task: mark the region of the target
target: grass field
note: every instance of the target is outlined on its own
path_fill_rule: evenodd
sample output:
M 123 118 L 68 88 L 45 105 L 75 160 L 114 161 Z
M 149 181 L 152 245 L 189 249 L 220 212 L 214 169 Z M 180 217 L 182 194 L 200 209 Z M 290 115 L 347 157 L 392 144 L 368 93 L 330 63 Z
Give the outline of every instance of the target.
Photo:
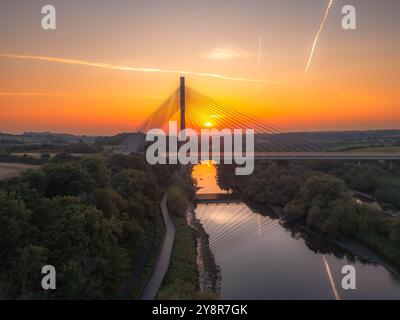
M 352 152 L 369 153 L 379 153 L 396 154 L 396 153 L 400 154 L 400 146 L 383 146 L 381 147 L 371 147 L 359 148 L 351 149 Z
M 1 180 L 17 176 L 23 172 L 24 171 L 30 169 L 36 169 L 38 166 L 26 164 L 14 163 L 0 163 L 0 180 Z

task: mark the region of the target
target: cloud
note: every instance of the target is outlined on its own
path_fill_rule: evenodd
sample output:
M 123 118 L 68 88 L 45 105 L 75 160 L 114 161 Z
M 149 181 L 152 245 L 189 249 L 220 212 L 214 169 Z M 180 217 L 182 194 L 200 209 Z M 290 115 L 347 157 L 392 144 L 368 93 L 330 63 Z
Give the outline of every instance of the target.
M 256 54 L 245 50 L 238 47 L 237 46 L 229 45 L 230 46 L 217 47 L 213 49 L 209 52 L 205 54 L 200 55 L 201 58 L 212 60 L 222 60 L 241 59 L 254 57 Z
M 91 95 L 85 94 L 68 93 L 52 92 L 0 92 L 0 96 L 79 96 L 77 97 L 85 96 L 89 96 Z
M 270 80 L 264 80 L 244 78 L 220 74 L 199 72 L 184 70 L 176 70 L 155 68 L 151 68 L 137 67 L 125 65 L 119 65 L 107 63 L 73 59 L 65 58 L 54 57 L 38 56 L 26 55 L 4 54 L 0 54 L 0 58 L 21 59 L 66 64 L 100 68 L 114 70 L 119 71 L 136 72 L 159 73 L 182 75 L 189 75 L 227 80 L 245 82 L 262 83 L 276 85 L 282 85 L 282 83 L 276 81 Z

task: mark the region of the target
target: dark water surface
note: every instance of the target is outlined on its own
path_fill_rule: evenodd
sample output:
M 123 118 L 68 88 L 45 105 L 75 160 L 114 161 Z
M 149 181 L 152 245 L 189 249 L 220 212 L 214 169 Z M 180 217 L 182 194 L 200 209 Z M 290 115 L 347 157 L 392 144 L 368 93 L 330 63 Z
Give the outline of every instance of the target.
M 244 203 L 221 203 L 217 204 L 198 204 L 196 214 L 210 237 L 210 245 L 222 273 L 221 292 L 221 299 L 400 299 L 400 282 L 384 267 L 360 260 L 349 252 L 325 240 L 311 236 L 292 227 L 282 225 L 281 221 L 270 214 L 251 209 Z M 200 193 L 216 193 L 219 189 L 215 181 L 215 167 L 211 165 L 202 165 L 195 168 L 193 175 L 199 181 Z M 346 265 L 353 265 L 356 270 L 356 290 L 344 290 L 341 286 L 343 275 L 340 270 Z

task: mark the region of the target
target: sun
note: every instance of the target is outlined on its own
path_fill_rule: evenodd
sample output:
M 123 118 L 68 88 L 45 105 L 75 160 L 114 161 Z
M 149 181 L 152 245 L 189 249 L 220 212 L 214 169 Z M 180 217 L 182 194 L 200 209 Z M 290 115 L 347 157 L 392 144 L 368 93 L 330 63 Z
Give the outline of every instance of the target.
M 213 125 L 210 121 L 206 121 L 208 122 L 204 123 L 204 126 L 208 128 L 212 127 Z

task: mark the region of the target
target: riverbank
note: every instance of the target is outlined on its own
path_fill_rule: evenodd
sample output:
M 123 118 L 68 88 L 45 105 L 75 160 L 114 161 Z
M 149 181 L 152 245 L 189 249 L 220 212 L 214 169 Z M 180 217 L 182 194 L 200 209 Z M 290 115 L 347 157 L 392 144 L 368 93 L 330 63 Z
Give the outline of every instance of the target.
M 218 181 L 224 189 L 233 189 L 243 199 L 265 206 L 274 205 L 280 207 L 278 212 L 293 223 L 300 223 L 328 238 L 338 241 L 356 251 L 358 247 L 352 243 L 361 243 L 367 248 L 382 258 L 371 257 L 383 263 L 383 259 L 390 262 L 385 264 L 388 269 L 394 269 L 389 265 L 394 265 L 396 270 L 400 270 L 400 217 L 393 217 L 386 214 L 379 208 L 361 203 L 355 200 L 351 190 L 367 190 L 361 183 L 368 178 L 370 171 L 374 169 L 389 174 L 382 168 L 372 168 L 366 165 L 359 167 L 350 163 L 346 165 L 327 162 L 308 162 L 304 163 L 292 162 L 267 162 L 257 162 L 254 175 L 239 178 L 235 175 L 233 166 L 222 165 L 218 167 Z M 360 183 L 357 184 L 350 180 L 350 173 L 359 173 L 358 179 Z M 361 253 L 368 252 L 361 249 Z
M 192 207 L 189 207 L 186 217 L 173 216 L 173 220 L 176 227 L 176 233 L 170 266 L 156 299 L 167 300 L 181 300 L 204 299 L 209 300 L 218 299 L 220 273 L 218 268 L 215 264 L 214 258 L 208 246 L 208 238 L 201 225 L 195 217 Z
M 198 291 L 197 282 L 198 276 L 196 266 L 196 240 L 194 231 L 186 222 L 184 218 L 175 216 L 174 215 L 173 220 L 176 227 L 176 234 L 171 259 L 167 274 L 158 293 L 157 299 L 166 300 L 185 300 L 194 299 Z
M 319 233 L 311 229 L 308 225 L 303 222 L 292 220 L 286 216 L 282 207 L 272 205 L 268 206 L 274 213 L 276 215 L 285 223 L 292 225 L 313 236 L 332 243 L 348 251 L 355 256 L 362 260 L 364 260 L 374 264 L 378 264 L 382 266 L 398 279 L 400 279 L 400 273 L 399 269 L 390 262 L 384 257 L 376 253 L 370 248 L 366 245 L 356 240 L 346 238 L 338 239 L 334 239 L 326 237 Z
M 182 171 L 181 175 L 175 179 L 168 191 L 169 194 L 167 203 L 168 209 L 172 216 L 173 221 L 176 227 L 175 240 L 173 246 L 172 256 L 168 271 L 157 296 L 158 299 L 216 299 L 218 296 L 207 290 L 202 290 L 209 286 L 198 280 L 203 278 L 203 269 L 198 267 L 199 256 L 207 256 L 206 250 L 202 249 L 199 252 L 199 247 L 202 248 L 206 238 L 204 232 L 199 224 L 194 220 L 193 203 L 196 189 L 194 182 L 191 177 L 191 170 Z M 210 259 L 204 259 L 205 268 L 208 269 Z M 212 274 L 219 274 L 213 269 Z M 210 285 L 211 289 L 215 288 L 215 285 Z
M 208 295 L 212 298 L 216 298 L 220 295 L 221 274 L 219 266 L 215 263 L 215 258 L 209 246 L 209 236 L 205 231 L 202 224 L 196 217 L 194 208 L 189 208 L 187 216 L 187 223 L 196 231 L 196 254 L 197 258 L 196 261 L 199 278 L 199 291 L 201 294 Z

